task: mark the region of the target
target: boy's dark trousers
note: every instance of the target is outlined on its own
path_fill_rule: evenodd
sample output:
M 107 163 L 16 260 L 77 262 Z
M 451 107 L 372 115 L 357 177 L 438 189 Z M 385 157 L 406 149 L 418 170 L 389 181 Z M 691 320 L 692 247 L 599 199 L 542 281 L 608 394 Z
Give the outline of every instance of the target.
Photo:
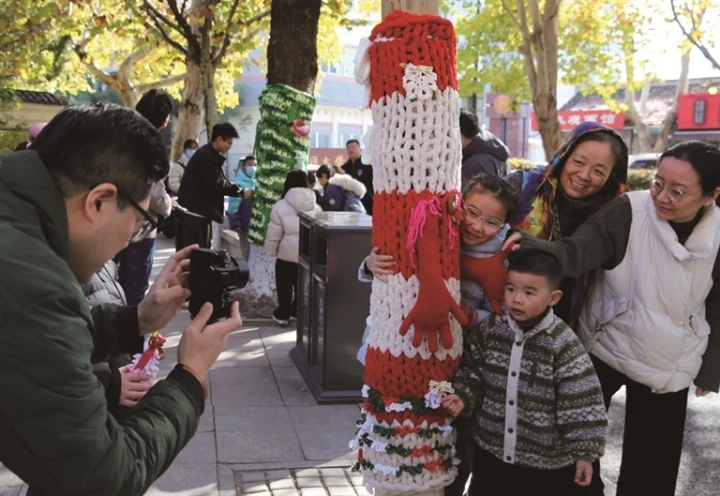
M 452 424 L 457 436 L 456 445 L 457 458 L 461 461 L 457 467 L 458 471 L 458 475 L 451 485 L 445 487 L 444 492 L 445 496 L 462 496 L 465 492 L 465 488 L 472 471 L 473 459 L 475 446 L 474 433 L 476 421 L 474 415 L 467 417 L 457 417 Z
M 688 388 L 674 393 L 656 394 L 649 387 L 634 381 L 597 358 L 590 356 L 601 384 L 606 408 L 609 408 L 612 397 L 621 387 L 625 385 L 627 395 L 622 460 L 617 486 L 616 496 L 674 496 L 682 451 L 687 406 Z M 602 490 L 603 484 L 600 476 L 600 461 L 593 463 L 593 486 Z
M 574 464 L 560 469 L 552 470 L 542 470 L 523 467 L 504 462 L 476 445 L 472 474 L 472 480 L 469 491 L 469 496 L 583 496 L 595 494 L 592 487 L 581 487 L 574 482 L 576 468 Z
M 278 306 L 273 313 L 277 319 L 288 321 L 291 317 L 294 318 L 297 316 L 297 293 L 298 263 L 286 261 L 280 259 L 276 259 L 275 272 L 276 282 L 276 286 L 278 297 Z
M 116 256 L 119 265 L 118 272 L 119 282 L 126 294 L 128 306 L 138 304 L 142 301 L 149 286 L 149 280 L 152 272 L 154 255 L 156 242 L 155 238 L 148 238 L 130 244 Z

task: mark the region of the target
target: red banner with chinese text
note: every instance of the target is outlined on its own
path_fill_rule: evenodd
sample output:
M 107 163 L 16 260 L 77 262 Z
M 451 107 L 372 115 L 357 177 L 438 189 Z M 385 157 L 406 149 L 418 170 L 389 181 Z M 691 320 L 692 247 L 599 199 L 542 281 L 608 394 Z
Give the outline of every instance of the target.
M 558 118 L 562 131 L 570 131 L 583 122 L 597 122 L 613 129 L 622 129 L 625 125 L 624 113 L 617 113 L 607 110 L 584 110 L 558 111 Z M 534 132 L 538 130 L 537 122 L 535 113 L 531 111 L 531 128 Z

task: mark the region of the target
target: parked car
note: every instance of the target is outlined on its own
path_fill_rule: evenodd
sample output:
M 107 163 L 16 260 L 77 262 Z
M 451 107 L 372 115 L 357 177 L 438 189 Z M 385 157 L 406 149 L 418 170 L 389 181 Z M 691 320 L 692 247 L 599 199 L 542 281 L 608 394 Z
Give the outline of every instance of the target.
M 629 155 L 628 168 L 631 170 L 637 170 L 654 169 L 661 154 L 659 153 L 645 153 L 643 154 Z

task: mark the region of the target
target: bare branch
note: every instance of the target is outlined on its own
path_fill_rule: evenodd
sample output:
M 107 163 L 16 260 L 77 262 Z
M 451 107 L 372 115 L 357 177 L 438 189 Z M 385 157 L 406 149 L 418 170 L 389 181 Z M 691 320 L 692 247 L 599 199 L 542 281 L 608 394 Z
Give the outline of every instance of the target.
M 718 62 L 704 45 L 703 43 L 693 37 L 687 30 L 680 20 L 676 9 L 674 0 L 670 1 L 674 20 L 680 28 L 685 36 L 694 46 L 698 48 L 703 55 L 716 69 L 720 70 L 720 62 Z M 694 29 L 695 27 L 694 18 L 692 21 Z
M 176 41 L 172 39 L 162 26 L 162 24 L 158 20 L 151 16 L 155 24 L 155 28 L 147 22 L 143 22 L 146 27 L 154 32 L 158 32 L 163 40 L 182 53 L 184 56 L 189 58 L 189 54 L 185 47 Z
M 545 3 L 544 21 L 547 23 L 554 17 L 558 15 L 560 7 L 562 0 L 550 0 Z
M 523 27 L 518 19 L 508 4 L 506 0 L 502 0 L 502 4 L 503 8 L 508 15 L 510 19 L 514 22 L 517 27 L 521 32 L 524 37 L 525 33 Z
M 231 40 L 229 37 L 229 31 L 226 31 L 226 37 L 223 43 L 223 47 L 218 55 L 214 60 L 217 65 L 223 58 Z M 270 15 L 271 11 L 267 10 L 251 18 L 244 23 L 246 27 L 248 27 L 258 22 L 266 17 Z M 250 31 L 247 35 L 242 38 L 241 42 L 246 43 L 256 36 L 256 35 L 262 31 L 259 29 L 255 29 Z
M 218 52 L 213 59 L 213 63 L 216 64 L 220 62 L 223 58 L 232 39 L 231 30 L 232 23 L 234 19 L 239 2 L 239 0 L 235 0 L 232 6 L 229 14 L 222 44 Z
M 192 28 L 183 15 L 184 10 L 180 12 L 176 0 L 166 0 L 168 5 L 174 16 L 177 23 L 182 29 L 181 33 L 187 40 L 189 44 L 189 48 L 191 52 L 194 51 L 199 55 L 201 50 L 201 46 L 195 36 Z M 183 6 L 185 6 L 185 2 L 183 2 Z
M 179 33 L 181 36 L 185 36 L 186 34 L 182 27 L 178 24 L 173 22 L 161 13 L 154 7 L 150 3 L 148 0 L 144 0 L 144 6 L 147 12 L 152 16 L 154 20 L 159 20 L 167 26 Z
M 164 88 L 180 82 L 184 81 L 186 74 L 176 75 L 167 77 L 157 81 L 140 85 L 136 88 L 139 93 L 144 93 L 152 89 Z

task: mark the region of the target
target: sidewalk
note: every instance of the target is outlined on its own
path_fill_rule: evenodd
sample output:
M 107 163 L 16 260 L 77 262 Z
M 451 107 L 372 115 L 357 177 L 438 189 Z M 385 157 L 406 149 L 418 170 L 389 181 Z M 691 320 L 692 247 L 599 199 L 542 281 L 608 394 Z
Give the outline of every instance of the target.
M 348 445 L 360 412 L 357 405 L 317 406 L 288 354 L 295 341 L 295 329 L 267 325 L 259 326 L 248 325 L 232 335 L 208 379 L 209 399 L 197 433 L 166 473 L 146 494 L 150 496 L 233 496 L 245 494 L 257 496 L 367 496 L 358 474 L 347 471 L 353 460 Z M 716 494 L 720 479 L 720 396 L 715 394 L 699 400 L 690 394 L 683 458 L 676 496 L 708 496 Z M 603 460 L 603 473 L 607 481 L 606 496 L 613 496 L 620 462 L 625 396 L 622 392 L 615 396 L 611 410 L 611 426 L 607 452 Z M 190 319 L 185 310 L 163 332 L 166 338 L 166 357 L 161 363 L 161 376 L 166 375 L 175 365 L 176 349 L 182 330 Z M 24 496 L 25 489 L 21 481 L 0 465 L 0 496 Z M 158 269 L 172 253 L 167 240 L 159 242 L 156 264 Z M 648 446 L 649 457 L 654 447 Z

